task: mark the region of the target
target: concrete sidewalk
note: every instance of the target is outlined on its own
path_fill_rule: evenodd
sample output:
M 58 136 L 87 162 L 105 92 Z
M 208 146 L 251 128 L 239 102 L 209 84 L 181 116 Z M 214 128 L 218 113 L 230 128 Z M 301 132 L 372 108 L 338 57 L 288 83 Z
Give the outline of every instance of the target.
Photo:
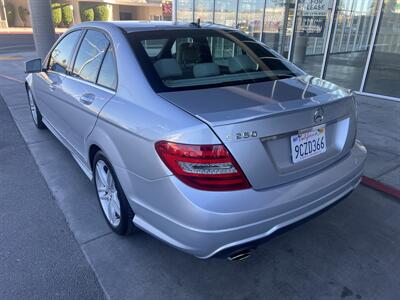
M 365 175 L 385 184 L 396 188 L 400 191 L 400 102 L 391 101 L 357 95 L 358 105 L 358 137 L 367 148 L 368 152 L 367 162 L 365 171 Z

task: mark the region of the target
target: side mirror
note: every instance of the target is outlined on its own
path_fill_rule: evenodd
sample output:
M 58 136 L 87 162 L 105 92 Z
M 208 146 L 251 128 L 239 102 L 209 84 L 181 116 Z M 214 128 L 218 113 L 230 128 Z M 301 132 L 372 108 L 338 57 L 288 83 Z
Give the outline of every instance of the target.
M 38 73 L 43 71 L 42 65 L 42 61 L 41 58 L 37 58 L 37 59 L 30 60 L 26 62 L 25 63 L 25 73 Z

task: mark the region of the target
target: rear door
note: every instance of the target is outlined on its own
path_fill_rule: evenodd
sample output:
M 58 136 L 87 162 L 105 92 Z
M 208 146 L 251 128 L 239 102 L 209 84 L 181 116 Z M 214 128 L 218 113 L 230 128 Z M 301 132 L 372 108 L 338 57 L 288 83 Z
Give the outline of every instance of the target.
M 106 103 L 115 95 L 115 91 L 117 87 L 117 75 L 116 64 L 113 49 L 109 39 L 103 32 L 96 30 L 87 30 L 84 35 L 78 49 L 77 49 L 71 73 L 64 78 L 63 87 L 67 96 L 63 101 L 59 102 L 59 110 L 64 122 L 63 134 L 77 153 L 83 158 L 85 157 L 86 139 L 93 128 L 97 119 L 98 114 Z

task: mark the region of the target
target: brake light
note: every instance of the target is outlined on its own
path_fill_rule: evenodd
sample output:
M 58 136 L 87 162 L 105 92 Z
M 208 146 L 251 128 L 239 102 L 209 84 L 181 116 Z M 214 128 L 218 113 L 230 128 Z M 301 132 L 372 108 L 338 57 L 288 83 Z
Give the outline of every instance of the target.
M 191 145 L 174 143 L 166 141 L 160 141 L 155 144 L 156 150 L 161 159 L 176 177 L 191 187 L 203 190 L 216 191 L 228 191 L 246 189 L 251 187 L 248 181 L 239 166 L 224 145 Z

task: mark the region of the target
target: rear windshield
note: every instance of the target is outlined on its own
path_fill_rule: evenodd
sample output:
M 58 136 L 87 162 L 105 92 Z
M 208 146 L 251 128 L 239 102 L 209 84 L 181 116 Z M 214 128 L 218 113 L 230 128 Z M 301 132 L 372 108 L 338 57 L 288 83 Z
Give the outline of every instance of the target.
M 300 70 L 264 45 L 237 31 L 213 29 L 199 29 L 162 30 L 129 33 L 128 38 L 130 42 L 147 79 L 156 92 L 162 92 L 179 90 L 196 89 L 217 86 L 223 86 L 244 84 L 263 81 L 268 81 L 297 76 L 302 74 Z

